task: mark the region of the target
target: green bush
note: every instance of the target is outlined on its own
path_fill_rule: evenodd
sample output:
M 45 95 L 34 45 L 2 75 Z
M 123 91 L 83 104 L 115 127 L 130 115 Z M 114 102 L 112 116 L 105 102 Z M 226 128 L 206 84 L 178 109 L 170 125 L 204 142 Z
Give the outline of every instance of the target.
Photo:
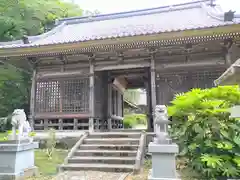
M 170 131 L 172 137 L 179 145 L 180 149 L 180 153 L 179 155 L 187 158 L 189 167 L 197 171 L 200 175 L 205 177 L 206 179 L 224 177 L 240 177 L 240 119 L 229 118 L 229 108 L 240 103 L 240 92 L 237 86 L 225 86 L 223 87 L 218 87 L 210 89 L 200 90 L 202 89 L 193 89 L 192 91 L 182 94 L 177 95 L 168 108 L 169 115 L 172 116 L 172 127 Z
M 124 116 L 123 124 L 124 122 L 124 128 L 132 128 L 137 125 L 139 124 L 143 124 L 145 125 L 147 124 L 146 115 L 144 114 L 128 114 Z

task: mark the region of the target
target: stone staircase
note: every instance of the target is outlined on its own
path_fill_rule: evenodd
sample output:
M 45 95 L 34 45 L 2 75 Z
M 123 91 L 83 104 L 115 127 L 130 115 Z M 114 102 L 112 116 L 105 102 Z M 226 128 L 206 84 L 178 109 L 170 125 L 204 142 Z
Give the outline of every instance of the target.
M 60 171 L 73 171 L 90 170 L 97 171 L 120 172 L 136 172 L 140 170 L 143 160 L 144 156 L 145 146 L 146 137 L 144 132 L 104 132 L 96 133 L 87 134 L 89 133 L 84 134 L 72 149 L 65 160 L 64 164 L 60 166 Z

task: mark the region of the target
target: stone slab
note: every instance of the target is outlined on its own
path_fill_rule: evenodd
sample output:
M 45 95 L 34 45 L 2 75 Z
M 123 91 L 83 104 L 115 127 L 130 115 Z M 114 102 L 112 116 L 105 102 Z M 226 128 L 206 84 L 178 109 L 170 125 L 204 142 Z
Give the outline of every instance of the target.
M 148 148 L 149 153 L 160 153 L 175 154 L 179 152 L 179 150 L 178 145 L 173 143 L 174 144 L 156 144 L 152 142 L 150 143 L 149 144 L 149 150 Z
M 39 143 L 38 142 L 26 143 L 15 144 L 12 142 L 7 141 L 5 142 L 0 144 L 0 153 L 3 152 L 15 152 L 24 151 L 32 149 L 35 149 L 39 147 Z

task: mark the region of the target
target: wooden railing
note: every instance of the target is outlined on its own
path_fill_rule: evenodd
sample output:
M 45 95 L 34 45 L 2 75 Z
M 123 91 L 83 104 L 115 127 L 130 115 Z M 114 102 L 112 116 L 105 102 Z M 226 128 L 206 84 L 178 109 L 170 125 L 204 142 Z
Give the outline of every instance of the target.
M 64 164 L 67 164 L 69 159 L 72 157 L 78 148 L 83 142 L 83 141 L 89 134 L 89 132 L 84 132 L 80 137 L 80 138 L 77 142 L 72 148 L 68 154 L 68 155 L 64 160 Z
M 144 156 L 146 145 L 146 133 L 143 131 L 142 130 L 141 136 L 139 141 L 139 145 L 136 158 L 135 163 L 134 171 L 133 173 L 135 174 L 139 172 L 141 168 L 142 164 L 143 166 Z

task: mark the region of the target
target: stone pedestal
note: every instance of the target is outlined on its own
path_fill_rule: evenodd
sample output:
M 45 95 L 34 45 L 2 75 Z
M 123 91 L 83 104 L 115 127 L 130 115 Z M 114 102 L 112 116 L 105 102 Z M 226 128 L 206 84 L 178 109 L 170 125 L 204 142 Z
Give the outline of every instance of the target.
M 152 155 L 152 169 L 149 174 L 148 180 L 175 180 L 179 179 L 177 178 L 176 165 L 175 154 L 177 154 L 179 150 L 178 147 L 178 145 L 174 144 L 156 144 L 152 142 L 149 145 L 149 153 L 153 154 Z
M 26 140 L 22 141 L 11 140 L 9 141 L 0 142 L 0 180 L 22 180 L 28 177 L 36 175 L 37 171 L 37 169 L 34 164 L 34 149 L 39 147 L 37 142 L 33 142 L 27 141 Z

